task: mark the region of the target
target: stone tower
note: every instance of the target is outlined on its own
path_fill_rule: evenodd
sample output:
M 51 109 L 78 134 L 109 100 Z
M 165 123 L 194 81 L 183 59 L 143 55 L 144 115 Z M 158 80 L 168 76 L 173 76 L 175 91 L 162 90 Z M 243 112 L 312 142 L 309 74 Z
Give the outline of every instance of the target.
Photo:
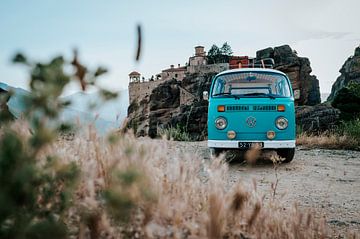
M 196 56 L 200 57 L 198 56 L 203 57 L 207 54 L 206 53 L 204 50 L 204 46 L 196 46 L 195 49 L 195 56 Z
M 129 74 L 129 79 L 130 83 L 138 83 L 140 82 L 140 78 L 141 74 L 139 72 L 133 71 Z

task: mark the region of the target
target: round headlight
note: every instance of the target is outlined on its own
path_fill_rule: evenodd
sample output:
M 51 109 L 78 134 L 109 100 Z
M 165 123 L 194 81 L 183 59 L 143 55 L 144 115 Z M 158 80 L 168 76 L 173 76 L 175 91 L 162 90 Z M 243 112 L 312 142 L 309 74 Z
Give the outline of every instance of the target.
M 227 123 L 226 119 L 222 117 L 218 117 L 215 121 L 215 125 L 217 129 L 222 130 L 226 128 L 227 124 Z
M 283 130 L 287 128 L 288 126 L 288 120 L 284 117 L 280 117 L 276 119 L 276 127 L 281 130 Z

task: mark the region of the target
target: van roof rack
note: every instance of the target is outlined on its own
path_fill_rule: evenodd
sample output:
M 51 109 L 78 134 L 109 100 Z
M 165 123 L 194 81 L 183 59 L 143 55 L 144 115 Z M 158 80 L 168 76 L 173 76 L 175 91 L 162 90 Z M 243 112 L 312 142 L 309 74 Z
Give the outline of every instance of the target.
M 241 65 L 241 68 L 272 68 L 270 69 L 274 68 L 275 63 L 273 59 L 271 58 L 265 58 L 263 59 L 257 60 L 253 59 L 252 63 L 248 62 L 250 63 L 246 65 Z

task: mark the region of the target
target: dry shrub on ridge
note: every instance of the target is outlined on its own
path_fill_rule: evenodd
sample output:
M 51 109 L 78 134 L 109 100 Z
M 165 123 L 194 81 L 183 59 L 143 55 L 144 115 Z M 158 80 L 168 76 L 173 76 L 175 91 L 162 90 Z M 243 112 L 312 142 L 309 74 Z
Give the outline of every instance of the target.
M 359 142 L 354 138 L 347 135 L 330 134 L 325 132 L 325 133 L 318 135 L 303 133 L 297 136 L 296 143 L 298 145 L 305 146 L 311 148 L 315 148 L 336 149 L 355 149 L 360 147 Z

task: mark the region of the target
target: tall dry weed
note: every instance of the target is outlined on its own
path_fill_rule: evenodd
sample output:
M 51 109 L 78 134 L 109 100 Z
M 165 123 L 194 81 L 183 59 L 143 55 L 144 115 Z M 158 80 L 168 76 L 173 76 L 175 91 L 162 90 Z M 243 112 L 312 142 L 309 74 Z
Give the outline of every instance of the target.
M 240 182 L 229 189 L 227 185 L 228 175 L 228 165 L 220 159 L 205 161 L 196 155 L 179 152 L 170 151 L 166 140 L 137 139 L 131 134 L 112 135 L 114 140 L 109 141 L 96 135 L 91 129 L 88 134 L 76 135 L 72 141 L 60 140 L 49 149 L 65 161 L 74 161 L 78 163 L 82 170 L 80 186 L 77 190 L 75 205 L 69 214 L 69 224 L 73 226 L 72 238 L 321 238 L 327 235 L 324 221 L 320 219 L 312 212 L 303 212 L 296 208 L 285 207 L 274 199 L 266 203 L 255 190 L 256 186 L 244 185 Z

